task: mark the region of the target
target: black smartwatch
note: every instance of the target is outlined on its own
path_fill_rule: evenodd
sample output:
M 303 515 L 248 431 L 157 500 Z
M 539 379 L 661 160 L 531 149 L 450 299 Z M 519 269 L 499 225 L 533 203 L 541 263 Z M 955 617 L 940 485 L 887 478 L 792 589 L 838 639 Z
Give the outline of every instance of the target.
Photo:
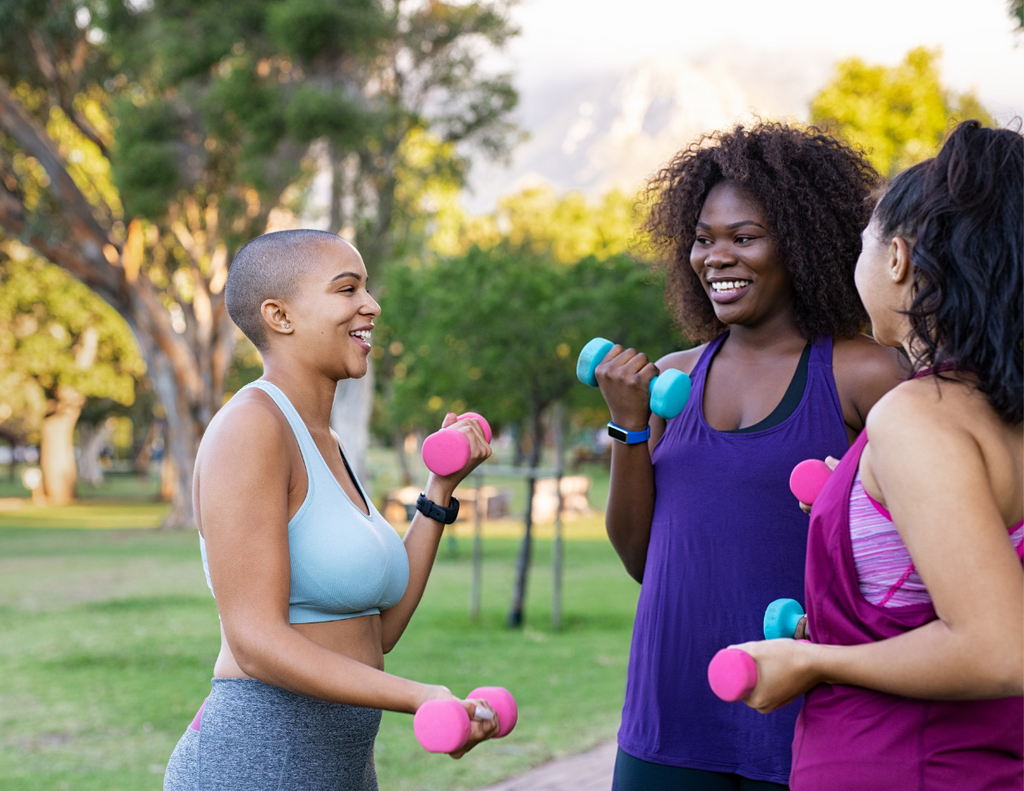
M 416 509 L 429 518 L 446 525 L 452 523 L 456 520 L 459 510 L 459 501 L 452 495 L 450 499 L 450 504 L 447 508 L 438 505 L 427 498 L 424 493 L 421 492 L 416 502 Z

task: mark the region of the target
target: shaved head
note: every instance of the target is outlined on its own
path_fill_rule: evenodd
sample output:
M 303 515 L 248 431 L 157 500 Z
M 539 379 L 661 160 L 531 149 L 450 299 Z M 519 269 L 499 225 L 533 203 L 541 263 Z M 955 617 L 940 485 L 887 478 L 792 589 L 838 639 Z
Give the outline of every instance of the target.
M 323 245 L 345 241 L 340 237 L 325 231 L 306 229 L 273 232 L 254 238 L 242 247 L 232 261 L 225 288 L 226 305 L 230 317 L 261 353 L 267 350 L 268 338 L 260 306 L 268 299 L 287 299 L 294 296 L 303 277 L 316 268 Z

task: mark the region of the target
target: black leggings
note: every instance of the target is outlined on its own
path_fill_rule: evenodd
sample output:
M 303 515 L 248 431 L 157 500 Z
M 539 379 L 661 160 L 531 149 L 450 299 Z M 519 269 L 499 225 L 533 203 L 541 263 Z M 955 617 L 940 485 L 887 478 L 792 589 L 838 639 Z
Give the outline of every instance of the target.
M 755 780 L 731 773 L 724 773 L 663 765 L 647 762 L 629 755 L 620 748 L 617 752 L 612 791 L 787 791 L 787 785 Z

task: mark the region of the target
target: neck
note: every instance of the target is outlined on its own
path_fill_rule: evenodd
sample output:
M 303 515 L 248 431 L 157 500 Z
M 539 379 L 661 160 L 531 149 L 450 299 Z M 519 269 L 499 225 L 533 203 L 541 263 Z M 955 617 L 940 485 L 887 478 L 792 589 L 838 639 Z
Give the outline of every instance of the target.
M 766 352 L 791 353 L 794 349 L 802 350 L 807 341 L 801 336 L 791 315 L 776 316 L 756 326 L 736 325 L 729 325 L 728 345 L 732 347 L 732 351 L 747 354 L 756 359 L 763 358 Z
M 337 382 L 318 371 L 310 370 L 293 357 L 269 353 L 264 356 L 264 372 L 262 378 L 279 387 L 286 395 L 299 414 L 310 429 L 328 430 Z

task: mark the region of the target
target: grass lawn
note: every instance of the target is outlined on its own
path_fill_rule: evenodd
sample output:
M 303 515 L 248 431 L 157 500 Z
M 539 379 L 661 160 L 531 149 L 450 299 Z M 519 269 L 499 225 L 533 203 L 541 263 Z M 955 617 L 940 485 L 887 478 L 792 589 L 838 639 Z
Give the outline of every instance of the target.
M 194 531 L 60 529 L 56 526 L 151 526 L 159 521 L 163 507 L 143 501 L 0 512 L 0 784 L 5 791 L 158 791 L 169 753 L 206 694 L 219 639 L 215 606 L 205 585 Z M 519 726 L 507 739 L 486 743 L 460 761 L 425 753 L 415 741 L 409 715 L 385 714 L 376 751 L 381 789 L 468 789 L 522 772 L 554 756 L 581 751 L 615 735 L 623 696 L 630 634 L 639 588 L 626 574 L 606 540 L 572 540 L 565 544 L 563 631 L 550 629 L 551 541 L 536 542 L 524 631 L 510 632 L 504 626 L 518 541 L 511 538 L 486 537 L 482 616 L 478 623 L 469 622 L 470 543 L 460 536 L 453 554 L 444 542 L 425 598 L 402 642 L 386 659 L 389 672 L 447 686 L 462 696 L 479 684 L 502 684 L 514 692 L 520 707 Z M 601 535 L 596 524 L 575 524 L 569 535 Z

